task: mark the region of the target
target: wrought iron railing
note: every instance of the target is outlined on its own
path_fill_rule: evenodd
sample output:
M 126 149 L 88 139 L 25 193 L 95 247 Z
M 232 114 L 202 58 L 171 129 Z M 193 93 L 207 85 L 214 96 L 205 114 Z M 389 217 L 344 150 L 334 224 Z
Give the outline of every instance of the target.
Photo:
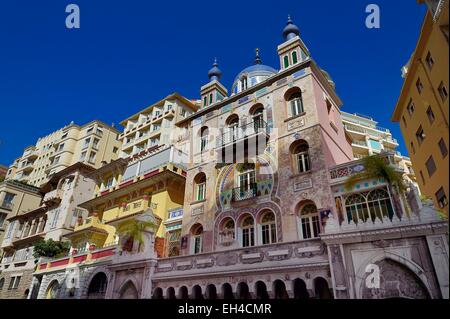
M 251 184 L 241 187 L 235 188 L 233 189 L 232 198 L 233 201 L 239 201 L 252 198 L 257 196 L 257 183 L 251 183 Z
M 221 146 L 234 142 L 259 133 L 268 133 L 268 127 L 266 122 L 262 118 L 235 128 L 229 128 L 219 136 L 218 145 Z

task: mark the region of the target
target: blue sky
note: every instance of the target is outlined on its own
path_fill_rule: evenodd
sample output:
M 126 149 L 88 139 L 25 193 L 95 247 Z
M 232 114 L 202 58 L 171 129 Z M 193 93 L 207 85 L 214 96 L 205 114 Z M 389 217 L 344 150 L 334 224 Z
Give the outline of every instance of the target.
M 73 121 L 84 124 L 94 119 L 116 124 L 130 115 L 175 91 L 189 98 L 198 98 L 200 86 L 207 82 L 207 72 L 217 55 L 223 75 L 222 81 L 230 90 L 233 79 L 240 70 L 252 64 L 255 48 L 259 47 L 263 63 L 279 69 L 276 47 L 282 42 L 281 33 L 286 21 L 287 14 L 291 14 L 300 31 L 300 35 L 318 64 L 329 72 L 336 84 L 336 89 L 344 104 L 342 110 L 368 114 L 380 121 L 379 125 L 390 129 L 401 144 L 399 150 L 406 154 L 403 140 L 397 123 L 391 123 L 390 118 L 401 88 L 400 68 L 406 63 L 414 49 L 426 8 L 410 0 L 295 1 L 160 1 L 136 0 L 121 1 L 105 0 L 17 0 L 1 2 L 0 14 L 0 163 L 9 165 L 15 158 L 21 155 L 24 147 L 35 143 L 37 139 Z M 81 11 L 81 29 L 71 30 L 65 28 L 65 7 L 70 3 L 78 4 Z M 377 3 L 381 10 L 381 29 L 367 29 L 365 25 L 365 6 L 370 3 Z

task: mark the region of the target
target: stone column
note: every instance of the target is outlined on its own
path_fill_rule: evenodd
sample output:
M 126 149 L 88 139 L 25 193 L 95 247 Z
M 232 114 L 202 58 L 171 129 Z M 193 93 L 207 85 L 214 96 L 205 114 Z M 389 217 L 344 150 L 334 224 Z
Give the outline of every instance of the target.
M 155 269 L 157 261 L 155 260 L 150 261 L 144 270 L 144 274 L 142 280 L 142 284 L 141 299 L 151 299 L 152 297 L 152 279 Z
M 341 251 L 341 245 L 333 244 L 335 245 L 327 245 L 330 267 L 331 276 L 332 278 L 334 299 L 348 299 L 350 298 L 349 294 L 348 283 L 349 280 L 346 268 L 345 269 L 344 258 Z
M 442 298 L 447 299 L 449 298 L 449 250 L 448 243 L 446 239 L 445 235 L 434 235 L 426 237 L 428 246 L 430 253 L 433 265 L 436 275 Z

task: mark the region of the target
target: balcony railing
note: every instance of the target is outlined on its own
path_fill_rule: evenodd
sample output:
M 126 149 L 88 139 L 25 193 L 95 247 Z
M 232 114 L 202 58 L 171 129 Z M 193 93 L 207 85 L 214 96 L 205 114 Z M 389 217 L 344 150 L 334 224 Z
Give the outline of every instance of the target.
M 364 147 L 368 147 L 366 142 L 365 141 L 353 140 L 352 143 L 354 145 L 362 146 Z
M 268 134 L 268 129 L 267 124 L 263 119 L 257 120 L 233 129 L 229 129 L 223 133 L 219 136 L 218 145 L 223 146 L 227 144 L 232 143 L 250 136 L 260 133 L 264 133 Z
M 233 201 L 239 201 L 249 199 L 257 196 L 257 192 L 258 186 L 257 188 L 257 183 L 252 183 L 248 185 L 249 186 L 235 188 L 233 189 L 232 198 Z

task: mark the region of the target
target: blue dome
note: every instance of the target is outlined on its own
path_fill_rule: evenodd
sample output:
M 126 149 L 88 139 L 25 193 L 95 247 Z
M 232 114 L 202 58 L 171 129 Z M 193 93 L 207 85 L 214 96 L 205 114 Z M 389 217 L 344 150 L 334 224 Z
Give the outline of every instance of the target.
M 269 77 L 279 72 L 277 70 L 269 66 L 261 64 L 261 58 L 260 60 L 258 49 L 256 52 L 255 64 L 244 69 L 235 77 L 232 87 L 232 92 L 237 93 L 241 91 L 239 84 L 240 80 L 246 77 L 246 88 L 251 87 L 263 81 Z
M 220 81 L 221 75 L 222 77 L 222 73 L 221 71 L 218 67 L 217 58 L 215 58 L 213 65 L 213 66 L 208 72 L 208 76 L 211 81 L 215 80 Z
M 290 16 L 288 16 L 288 20 L 286 25 L 283 31 L 283 37 L 286 39 L 284 40 L 289 40 L 300 34 L 300 30 L 299 29 L 293 22 Z

